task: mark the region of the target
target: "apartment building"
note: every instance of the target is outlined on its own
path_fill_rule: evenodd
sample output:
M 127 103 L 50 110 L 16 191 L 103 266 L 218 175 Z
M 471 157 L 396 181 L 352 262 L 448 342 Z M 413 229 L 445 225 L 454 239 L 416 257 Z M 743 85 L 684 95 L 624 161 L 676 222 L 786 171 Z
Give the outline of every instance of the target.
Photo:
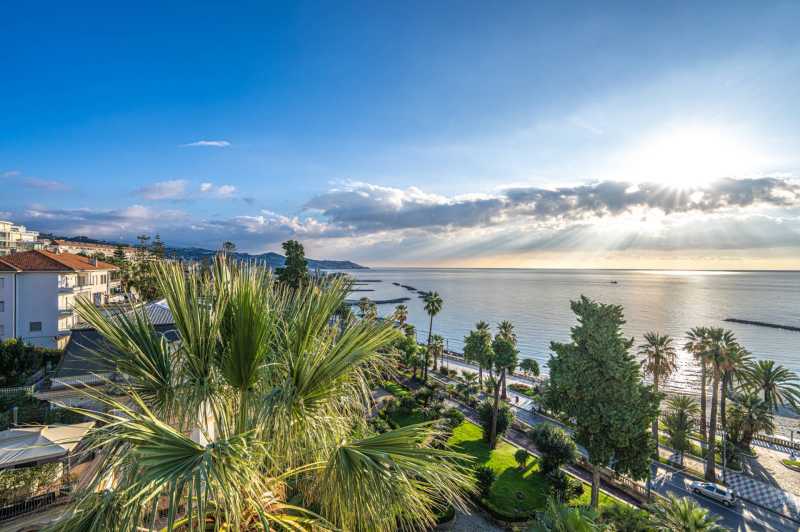
M 21 225 L 16 225 L 9 221 L 0 220 L 0 257 L 15 252 L 39 249 L 43 246 L 38 240 L 38 232 L 27 230 L 25 226 Z
M 56 239 L 51 241 L 47 248 L 51 251 L 58 253 L 64 253 L 81 254 L 91 256 L 98 254 L 102 254 L 106 257 L 111 258 L 117 250 L 117 246 L 109 244 L 99 244 L 67 240 L 60 240 Z M 126 259 L 131 260 L 135 260 L 140 252 L 137 248 L 131 246 L 123 246 L 122 248 Z
M 79 325 L 79 319 L 74 308 L 75 300 L 80 297 L 85 298 L 99 306 L 106 304 L 121 291 L 117 267 L 101 261 L 69 253 L 54 253 L 43 249 L 0 256 L 0 340 L 16 337 L 34 345 L 62 348 L 66 343 L 71 329 Z

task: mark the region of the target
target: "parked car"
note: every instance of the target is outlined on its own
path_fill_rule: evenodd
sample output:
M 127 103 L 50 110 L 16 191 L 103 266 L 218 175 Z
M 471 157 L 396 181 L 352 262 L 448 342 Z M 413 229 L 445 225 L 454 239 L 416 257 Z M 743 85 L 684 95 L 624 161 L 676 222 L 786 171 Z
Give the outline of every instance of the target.
M 690 488 L 694 493 L 703 495 L 718 501 L 730 507 L 734 505 L 735 501 L 735 496 L 732 490 L 724 486 L 708 482 L 695 481 L 690 484 Z

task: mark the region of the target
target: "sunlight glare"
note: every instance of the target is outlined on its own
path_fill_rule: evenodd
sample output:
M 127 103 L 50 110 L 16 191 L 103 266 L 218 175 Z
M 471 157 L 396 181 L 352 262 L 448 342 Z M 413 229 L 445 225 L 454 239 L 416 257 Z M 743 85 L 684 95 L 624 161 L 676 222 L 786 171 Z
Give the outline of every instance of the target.
M 764 159 L 754 148 L 754 144 L 745 140 L 729 129 L 703 126 L 681 126 L 662 130 L 644 139 L 621 157 L 622 174 L 634 182 L 656 182 L 668 186 L 680 188 L 691 188 L 705 185 L 714 180 L 725 177 L 740 177 L 755 172 Z

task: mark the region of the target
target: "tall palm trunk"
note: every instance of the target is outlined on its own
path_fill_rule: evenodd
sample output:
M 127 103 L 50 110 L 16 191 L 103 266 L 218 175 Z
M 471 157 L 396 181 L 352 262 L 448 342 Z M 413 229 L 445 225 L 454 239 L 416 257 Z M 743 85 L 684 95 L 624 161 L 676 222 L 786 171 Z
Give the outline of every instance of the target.
M 591 508 L 597 509 L 599 501 L 600 477 L 600 466 L 592 463 L 592 474 L 591 497 Z
M 430 360 L 431 337 L 432 335 L 432 324 L 433 316 L 431 313 L 429 324 L 429 332 L 427 340 L 427 347 L 425 355 L 425 364 L 423 372 L 423 381 L 427 383 L 428 373 L 428 368 Z
M 482 391 L 483 389 L 483 367 L 480 363 L 478 364 L 479 370 L 478 374 L 479 390 Z
M 729 384 L 731 376 L 729 372 L 724 372 L 722 378 L 721 384 L 720 409 L 720 420 L 721 426 L 724 431 L 727 431 L 726 408 L 726 401 Z
M 659 413 L 653 421 L 652 426 L 652 434 L 655 444 L 655 456 L 657 460 L 659 456 L 659 432 L 658 427 L 660 416 L 660 408 Z M 654 372 L 653 378 L 654 392 L 658 395 L 659 381 L 658 374 Z
M 701 359 L 701 384 L 700 395 L 701 423 L 701 432 L 703 441 L 707 442 L 707 400 L 706 396 L 707 382 L 707 375 L 706 362 Z
M 499 409 L 500 387 L 500 381 L 494 381 L 494 404 L 492 412 L 492 419 L 490 435 L 490 448 L 493 449 L 496 447 L 497 433 L 497 421 Z
M 712 383 L 713 385 L 707 445 L 706 456 L 705 475 L 705 479 L 711 482 L 716 482 L 715 457 L 716 445 L 717 415 L 718 397 L 720 385 L 720 373 L 718 369 L 714 367 Z
M 505 401 L 508 399 L 506 389 L 506 370 L 504 367 L 502 374 L 502 378 L 501 382 L 502 386 L 502 390 L 501 395 L 503 400 Z

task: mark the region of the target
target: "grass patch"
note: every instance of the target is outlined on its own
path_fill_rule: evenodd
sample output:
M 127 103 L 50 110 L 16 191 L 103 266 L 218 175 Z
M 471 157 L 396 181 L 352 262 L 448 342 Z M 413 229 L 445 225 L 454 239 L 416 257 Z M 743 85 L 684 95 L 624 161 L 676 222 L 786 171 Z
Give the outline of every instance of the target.
M 383 388 L 396 397 L 401 398 L 410 394 L 407 390 L 397 383 L 392 381 L 385 381 L 383 384 Z
M 424 422 L 429 420 L 417 409 L 409 413 L 401 413 L 397 411 L 389 415 L 388 418 L 389 423 L 394 425 L 397 428 Z
M 781 461 L 783 465 L 791 469 L 798 471 L 800 471 L 800 460 L 785 459 L 781 460 Z
M 700 446 L 692 441 L 690 441 L 690 448 L 685 454 L 693 457 L 699 460 L 705 460 L 705 455 Z M 671 448 L 669 444 L 669 438 L 665 435 L 659 435 L 659 441 L 661 444 Z M 717 465 L 722 465 L 723 462 L 721 453 L 718 450 L 715 454 L 715 461 Z M 741 467 L 736 464 L 729 461 L 726 465 L 729 468 L 736 471 L 741 471 Z
M 495 471 L 497 478 L 491 489 L 489 497 L 485 502 L 500 514 L 515 518 L 531 516 L 536 510 L 544 509 L 548 494 L 548 482 L 540 472 L 538 461 L 534 456 L 529 457 L 525 470 L 520 470 L 514 457 L 517 447 L 502 441 L 492 451 L 483 440 L 482 428 L 468 421 L 464 421 L 454 429 L 453 434 L 448 442 L 453 449 L 473 457 L 472 466 L 486 465 Z M 591 493 L 589 484 L 584 484 L 584 494 L 570 501 L 573 506 L 589 505 Z M 600 505 L 617 504 L 614 500 L 601 492 L 600 497 Z

